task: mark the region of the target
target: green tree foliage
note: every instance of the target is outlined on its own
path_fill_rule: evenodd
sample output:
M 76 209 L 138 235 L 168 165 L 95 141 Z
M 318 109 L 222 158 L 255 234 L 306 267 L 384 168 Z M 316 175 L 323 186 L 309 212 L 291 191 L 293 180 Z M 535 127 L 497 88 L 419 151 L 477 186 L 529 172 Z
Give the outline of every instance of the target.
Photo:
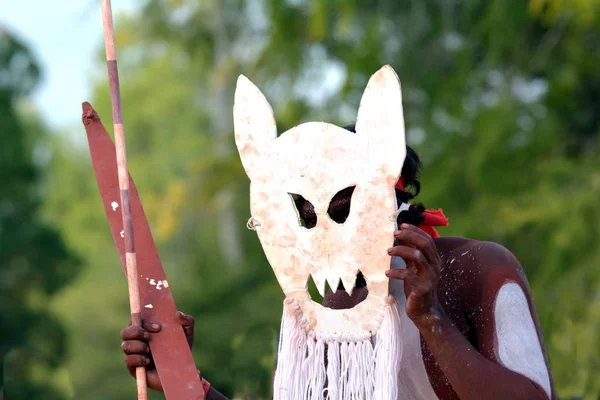
M 274 107 L 280 132 L 305 120 L 324 120 L 340 124 L 352 122 L 369 75 L 389 62 L 402 79 L 408 142 L 420 153 L 425 163 L 419 200 L 431 207 L 443 207 L 452 224 L 441 233 L 499 242 L 514 252 L 527 271 L 543 328 L 557 389 L 562 397 L 586 395 L 590 400 L 600 395 L 600 298 L 599 212 L 596 205 L 600 192 L 598 133 L 600 106 L 598 1 L 589 0 L 572 3 L 557 0 L 373 1 L 276 0 L 211 2 L 150 0 L 135 14 L 117 19 L 120 72 L 130 167 L 142 197 L 179 308 L 198 317 L 195 354 L 199 367 L 215 387 L 230 395 L 268 395 L 282 296 L 254 233 L 244 229 L 248 211 L 248 183 L 233 145 L 231 114 L 236 77 L 242 72 L 262 88 Z M 85 150 L 62 146 L 63 158 L 55 160 L 53 182 L 63 189 L 50 196 L 48 209 L 78 250 L 88 255 L 89 269 L 77 289 L 63 295 L 60 307 L 75 310 L 65 317 L 76 334 L 70 369 L 79 391 L 89 393 L 92 398 L 127 398 L 134 388 L 120 361 L 117 331 L 127 323 L 127 296 L 122 273 L 108 231 Z M 110 128 L 110 107 L 106 79 L 100 79 L 93 102 Z M 87 362 L 90 336 L 105 345 L 94 350 L 95 366 Z M 74 195 L 79 203 L 67 209 L 61 205 Z M 99 389 L 98 380 L 115 383 Z M 82 292 L 89 300 L 77 307 Z
M 42 172 L 36 161 L 41 161 L 43 155 L 40 151 L 44 141 L 44 129 L 33 115 L 22 116 L 17 110 L 17 104 L 37 83 L 40 73 L 35 60 L 25 45 L 5 31 L 0 31 L 0 125 L 2 129 L 0 140 L 0 327 L 0 391 L 8 399 L 65 399 L 65 393 L 58 383 L 57 369 L 67 354 L 66 332 L 61 322 L 47 307 L 48 300 L 76 277 L 79 263 L 69 251 L 59 233 L 51 226 L 43 222 L 39 213 L 41 197 L 40 187 Z

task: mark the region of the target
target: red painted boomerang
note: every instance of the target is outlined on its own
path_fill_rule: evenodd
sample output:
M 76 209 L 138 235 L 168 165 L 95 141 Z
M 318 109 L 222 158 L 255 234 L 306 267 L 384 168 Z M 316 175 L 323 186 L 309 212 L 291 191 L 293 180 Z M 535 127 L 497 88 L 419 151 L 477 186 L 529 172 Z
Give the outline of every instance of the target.
M 161 331 L 153 335 L 149 343 L 166 398 L 176 400 L 204 400 L 205 396 L 200 378 L 182 327 L 176 320 L 176 307 L 136 188 L 130 175 L 131 203 L 139 277 L 140 301 L 142 308 L 142 318 L 154 320 L 161 325 Z M 82 118 L 86 131 L 94 170 L 106 214 L 108 218 L 112 235 L 125 270 L 126 269 L 124 240 L 121 234 L 123 227 L 121 213 L 117 206 L 120 200 L 115 146 L 92 106 L 86 102 L 83 106 Z

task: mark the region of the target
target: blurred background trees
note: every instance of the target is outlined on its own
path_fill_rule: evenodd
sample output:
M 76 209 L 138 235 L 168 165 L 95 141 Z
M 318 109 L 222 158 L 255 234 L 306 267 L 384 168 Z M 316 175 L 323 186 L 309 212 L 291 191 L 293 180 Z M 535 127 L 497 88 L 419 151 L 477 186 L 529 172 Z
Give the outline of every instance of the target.
M 353 122 L 367 78 L 384 64 L 392 64 L 402 81 L 408 143 L 422 156 L 424 163 L 420 200 L 428 207 L 443 207 L 451 222 L 441 233 L 499 242 L 514 252 L 528 272 L 558 392 L 564 398 L 600 399 L 600 265 L 598 200 L 600 193 L 598 133 L 600 114 L 600 29 L 598 0 L 567 2 L 555 0 L 372 1 L 274 0 L 203 2 L 189 0 L 147 1 L 133 14 L 117 17 L 119 61 L 130 168 L 140 193 L 179 308 L 197 318 L 195 357 L 204 375 L 228 396 L 268 396 L 283 297 L 254 233 L 244 227 L 249 216 L 248 182 L 234 147 L 231 116 L 236 76 L 244 73 L 262 89 L 273 105 L 280 132 L 306 120 L 323 120 L 341 125 Z M 86 266 L 79 278 L 51 301 L 49 315 L 58 315 L 68 333 L 69 358 L 61 366 L 70 373 L 73 392 L 87 399 L 129 399 L 136 390 L 122 363 L 118 333 L 129 321 L 125 281 L 103 212 L 81 126 L 78 136 L 58 134 L 43 138 L 48 158 L 42 183 L 29 178 L 1 195 L 21 196 L 32 191 L 43 194 L 43 220 L 58 230 Z M 66 257 L 63 244 L 56 239 L 47 258 L 57 261 L 38 263 L 50 280 L 65 282 L 75 274 L 65 274 Z M 110 128 L 110 102 L 100 48 L 93 104 Z M 36 126 L 25 140 L 39 139 L 41 128 Z M 9 339 L 25 328 L 13 321 Z M 9 161 L 11 169 L 21 164 Z
M 46 135 L 43 125 L 37 120 L 35 114 L 19 106 L 24 97 L 31 91 L 38 81 L 40 73 L 36 61 L 25 45 L 8 32 L 0 30 L 0 126 L 2 130 L 0 141 L 0 326 L 0 398 L 4 395 L 6 399 L 62 399 L 65 394 L 59 384 L 65 380 L 58 367 L 65 361 L 69 345 L 64 334 L 64 326 L 60 318 L 48 309 L 48 301 L 59 292 L 61 288 L 75 278 L 80 264 L 78 260 L 65 244 L 59 231 L 44 221 L 40 213 L 41 202 L 48 193 L 43 190 L 42 182 L 44 174 Z

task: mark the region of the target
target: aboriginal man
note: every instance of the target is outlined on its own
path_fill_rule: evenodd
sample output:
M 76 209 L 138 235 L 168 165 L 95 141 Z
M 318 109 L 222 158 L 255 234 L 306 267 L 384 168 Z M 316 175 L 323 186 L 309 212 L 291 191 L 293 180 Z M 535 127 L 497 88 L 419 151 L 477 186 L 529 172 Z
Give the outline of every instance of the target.
M 448 224 L 441 212 L 426 210 L 422 204 L 412 204 L 409 209 L 399 213 L 394 245 L 387 251 L 392 258 L 391 269 L 386 273 L 390 280 L 390 292 L 399 306 L 402 330 L 403 356 L 398 379 L 401 398 L 418 400 L 439 399 L 501 399 L 546 400 L 556 398 L 533 301 L 525 273 L 516 258 L 506 249 L 498 244 L 459 237 L 440 237 L 433 226 Z M 122 345 L 128 370 L 135 377 L 135 367 L 146 366 L 149 388 L 161 391 L 161 386 L 147 342 L 161 327 L 152 321 L 143 321 L 143 327 L 130 326 L 121 331 Z M 418 155 L 408 146 L 407 154 L 396 190 L 397 204 L 410 202 L 421 190 L 418 178 L 421 165 Z M 351 296 L 345 290 L 329 291 L 323 299 L 323 306 L 334 309 L 352 308 L 366 297 L 365 281 L 359 276 Z M 338 193 L 331 203 L 328 213 L 334 219 L 344 220 L 348 216 L 352 189 Z M 308 228 L 315 223 L 316 216 L 311 203 L 300 197 L 295 201 L 299 214 Z M 191 346 L 193 342 L 194 319 L 179 312 L 177 317 Z M 207 399 L 225 399 L 223 395 L 204 381 Z

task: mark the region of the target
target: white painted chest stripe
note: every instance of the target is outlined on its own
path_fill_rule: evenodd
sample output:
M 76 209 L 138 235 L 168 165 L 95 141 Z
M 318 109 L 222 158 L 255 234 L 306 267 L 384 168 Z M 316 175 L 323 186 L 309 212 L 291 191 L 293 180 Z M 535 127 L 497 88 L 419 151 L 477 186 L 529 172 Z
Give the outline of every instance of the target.
M 511 282 L 503 285 L 497 294 L 494 313 L 495 317 L 496 335 L 498 346 L 498 356 L 505 367 L 530 379 L 542 387 L 551 399 L 551 388 L 548 370 L 545 362 L 537 333 L 528 305 L 526 297 L 518 283 Z

